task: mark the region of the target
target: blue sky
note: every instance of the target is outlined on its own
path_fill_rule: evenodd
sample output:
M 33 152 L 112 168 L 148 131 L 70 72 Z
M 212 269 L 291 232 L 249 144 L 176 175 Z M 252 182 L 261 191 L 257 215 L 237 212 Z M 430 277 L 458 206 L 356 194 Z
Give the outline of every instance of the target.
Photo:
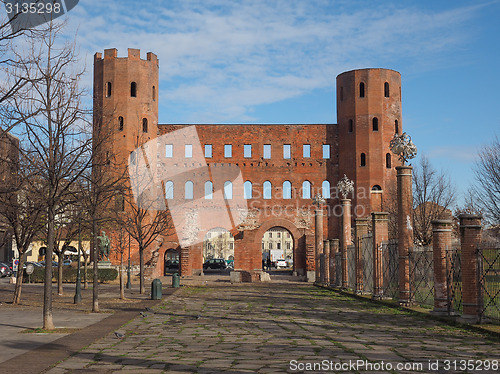
M 144 58 L 147 51 L 155 52 L 160 60 L 160 123 L 336 123 L 335 78 L 341 72 L 357 68 L 380 67 L 398 70 L 402 76 L 403 110 L 403 128 L 411 135 L 421 154 L 427 155 L 434 166 L 449 173 L 462 193 L 473 179 L 472 167 L 477 149 L 496 134 L 500 135 L 500 42 L 500 0 L 492 1 L 376 1 L 280 0 L 275 1 L 183 0 L 175 1 L 83 0 L 69 14 L 69 34 L 78 29 L 78 44 L 87 68 L 86 84 L 91 88 L 93 54 L 106 48 L 117 48 L 120 56 L 125 56 L 127 48 L 139 48 Z

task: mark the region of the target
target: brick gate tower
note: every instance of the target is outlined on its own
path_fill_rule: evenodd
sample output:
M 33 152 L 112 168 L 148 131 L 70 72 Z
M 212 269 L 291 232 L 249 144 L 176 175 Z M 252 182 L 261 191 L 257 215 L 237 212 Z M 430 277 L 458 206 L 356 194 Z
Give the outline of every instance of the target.
M 390 153 L 389 144 L 395 133 L 401 133 L 402 129 L 401 118 L 401 77 L 399 72 L 387 69 L 361 69 L 343 73 L 337 76 L 337 115 L 339 146 L 339 178 L 345 174 L 355 182 L 355 196 L 353 196 L 353 212 L 355 217 L 368 216 L 371 211 L 379 212 L 387 209 L 386 204 L 390 198 L 389 194 L 395 193 L 396 168 L 397 159 Z
M 156 137 L 158 130 L 158 101 L 159 63 L 156 55 L 149 52 L 145 61 L 140 58 L 140 49 L 128 49 L 128 57 L 118 58 L 116 49 L 106 49 L 103 58 L 101 53 L 96 53 L 94 57 L 94 126 L 101 122 L 104 129 L 109 128 L 109 151 L 117 164 L 126 167 L 130 153 L 142 144 Z

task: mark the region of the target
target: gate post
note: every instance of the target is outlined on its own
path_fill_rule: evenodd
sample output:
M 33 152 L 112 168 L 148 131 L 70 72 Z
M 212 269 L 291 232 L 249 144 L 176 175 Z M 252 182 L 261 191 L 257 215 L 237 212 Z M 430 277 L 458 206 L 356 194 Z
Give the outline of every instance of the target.
M 482 217 L 478 215 L 466 214 L 459 215 L 460 223 L 461 250 L 462 294 L 463 314 L 459 320 L 469 323 L 475 323 L 479 322 L 481 313 L 480 306 L 481 304 L 479 299 L 482 292 L 479 292 L 479 287 L 481 287 L 479 280 L 480 275 L 478 269 L 478 255 L 477 251 L 478 247 L 481 242 L 481 221 Z
M 362 239 L 364 235 L 368 234 L 368 218 L 355 218 L 355 262 L 356 284 L 355 289 L 358 294 L 363 293 L 363 266 L 362 243 Z
M 347 289 L 348 287 L 348 255 L 347 250 L 348 246 L 352 244 L 351 231 L 351 200 L 345 198 L 341 199 L 342 211 L 342 220 L 341 243 L 341 256 L 342 278 L 342 288 Z
M 451 231 L 452 220 L 432 220 L 433 234 L 432 240 L 433 248 L 433 259 L 434 281 L 434 310 L 430 313 L 437 315 L 447 315 L 451 309 L 452 305 L 448 305 L 449 300 L 447 295 L 448 287 L 447 260 L 447 250 L 451 248 Z

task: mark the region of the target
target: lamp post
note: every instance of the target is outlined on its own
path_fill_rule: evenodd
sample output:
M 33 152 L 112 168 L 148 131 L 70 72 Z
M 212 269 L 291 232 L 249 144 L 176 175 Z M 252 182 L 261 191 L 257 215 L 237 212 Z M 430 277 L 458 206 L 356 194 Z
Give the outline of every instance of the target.
M 130 234 L 129 234 L 128 253 L 128 258 L 127 277 L 127 282 L 126 287 L 127 289 L 131 289 L 132 285 L 131 284 L 131 267 L 130 248 L 130 244 L 131 246 L 130 239 Z
M 348 246 L 352 244 L 351 231 L 351 200 L 346 197 L 354 191 L 354 182 L 350 180 L 344 173 L 344 177 L 336 184 L 338 189 L 342 195 L 341 204 L 342 208 L 341 227 L 341 239 L 340 243 L 341 261 L 341 269 L 336 269 L 341 271 L 342 288 L 347 289 L 349 285 L 348 284 Z
M 81 227 L 80 220 L 79 218 L 78 229 L 79 234 L 78 245 L 78 256 L 77 271 L 76 284 L 75 289 L 74 304 L 78 304 L 80 303 L 82 298 L 81 295 L 81 285 L 80 268 L 81 248 Z

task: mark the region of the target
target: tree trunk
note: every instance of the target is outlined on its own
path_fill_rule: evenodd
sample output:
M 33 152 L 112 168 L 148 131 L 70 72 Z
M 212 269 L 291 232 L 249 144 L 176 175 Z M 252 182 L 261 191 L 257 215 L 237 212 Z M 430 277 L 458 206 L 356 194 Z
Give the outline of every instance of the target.
M 93 278 L 93 304 L 92 311 L 96 313 L 99 312 L 98 297 L 98 264 L 99 256 L 97 248 L 97 223 L 94 217 L 92 220 L 92 241 L 93 241 L 92 245 L 93 261 L 94 261 L 93 266 L 94 271 Z
M 25 262 L 24 257 L 24 250 L 20 250 L 19 253 L 19 262 L 15 288 L 13 300 L 13 304 L 19 304 L 21 300 L 21 295 L 23 279 L 24 269 L 23 271 L 23 266 Z
M 63 295 L 63 257 L 64 253 L 62 251 L 58 256 L 58 295 L 61 296 Z
M 124 280 L 123 261 L 123 252 L 121 252 L 120 255 L 120 299 L 124 300 L 125 299 L 124 288 Z
M 44 290 L 43 320 L 43 329 L 47 330 L 51 330 L 56 329 L 53 322 L 52 307 L 52 259 L 54 244 L 55 235 L 54 230 L 54 214 L 53 210 L 49 206 L 48 213 L 48 224 L 47 246 L 45 258 L 45 267 Z
M 87 272 L 88 268 L 87 263 L 87 256 L 84 256 L 84 273 L 83 275 L 84 289 L 88 289 Z
M 139 248 L 140 262 L 140 294 L 144 294 L 145 293 L 144 276 L 144 257 L 143 248 L 141 247 Z

